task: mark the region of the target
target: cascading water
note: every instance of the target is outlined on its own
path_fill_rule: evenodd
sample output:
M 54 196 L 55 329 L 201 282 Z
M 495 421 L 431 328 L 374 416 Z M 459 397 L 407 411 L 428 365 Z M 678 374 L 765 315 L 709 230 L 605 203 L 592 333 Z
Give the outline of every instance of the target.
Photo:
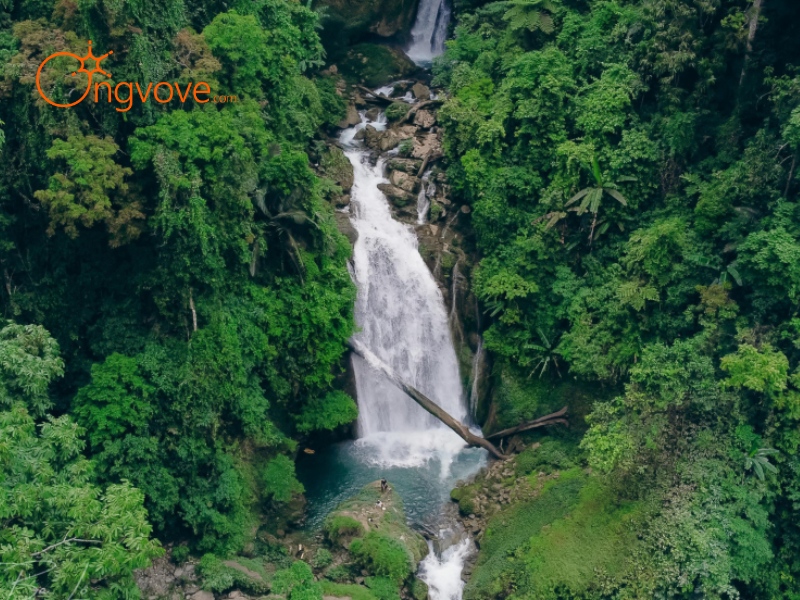
M 364 151 L 353 145 L 354 132 L 345 131 L 340 139 L 346 147 L 345 154 L 354 167 L 354 183 L 351 193 L 354 210 L 352 222 L 359 235 L 354 250 L 354 274 L 358 289 L 356 320 L 360 329 L 356 341 L 390 368 L 398 377 L 424 393 L 457 419 L 465 422 L 469 419 L 443 297 L 436 282 L 419 253 L 417 239 L 412 228 L 393 219 L 387 199 L 376 186 L 384 181 L 382 160 L 373 165 Z M 427 462 L 439 461 L 442 479 L 447 476 L 454 458 L 464 449 L 463 441 L 449 429 L 422 409 L 363 359 L 353 357 L 359 406 L 358 445 L 367 449 L 368 460 L 385 466 L 418 467 Z M 428 583 L 432 600 L 459 600 L 463 587 L 461 576 L 464 562 L 472 547 L 472 541 L 462 535 L 451 541 L 440 554 L 432 550 L 420 566 L 420 577 Z M 421 184 L 423 197 L 428 182 L 426 177 Z
M 388 201 L 377 186 L 384 181 L 382 160 L 372 165 L 366 152 L 352 144 L 353 135 L 347 130 L 340 139 L 346 147 L 345 154 L 354 167 L 354 183 L 351 193 L 353 208 L 353 224 L 358 233 L 354 254 L 354 272 L 357 285 L 356 320 L 360 330 L 355 339 L 386 365 L 402 380 L 421 391 L 462 423 L 468 416 L 442 294 L 418 251 L 416 236 L 410 227 L 395 220 L 392 216 Z M 457 435 L 420 407 L 362 359 L 354 356 L 354 366 L 359 404 L 358 445 L 368 448 L 367 456 L 375 463 L 390 466 L 418 466 L 427 461 L 438 460 L 444 476 L 455 456 L 463 449 L 464 443 Z
M 460 600 L 463 583 L 460 578 L 465 559 L 475 545 L 455 523 L 444 526 L 449 491 L 458 480 L 470 477 L 485 463 L 486 453 L 482 449 L 466 448 L 462 439 L 416 404 L 363 358 L 353 356 L 359 414 L 357 440 L 334 445 L 297 463 L 309 504 L 308 526 L 318 527 L 328 512 L 369 483 L 384 476 L 403 499 L 406 512 L 412 524 L 441 531 L 434 551 L 420 564 L 419 576 L 430 586 L 430 600 Z M 379 360 L 401 379 L 421 391 L 457 419 L 467 423 L 469 417 L 443 298 L 436 282 L 419 253 L 414 227 L 394 220 L 388 200 L 377 186 L 388 181 L 383 176 L 383 159 L 374 163 L 355 135 L 368 124 L 363 114 L 361 123 L 342 132 L 339 140 L 354 169 L 354 182 L 351 192 L 351 221 L 358 234 L 355 246 L 352 274 L 357 285 L 356 319 L 359 329 L 354 341 L 373 364 Z M 386 128 L 386 118 L 382 115 L 369 124 L 379 131 Z
M 416 19 L 411 31 L 411 42 L 406 51 L 407 55 L 416 63 L 422 65 L 429 65 L 433 59 L 444 51 L 444 44 L 451 15 L 451 10 L 447 0 L 420 0 L 417 13 Z

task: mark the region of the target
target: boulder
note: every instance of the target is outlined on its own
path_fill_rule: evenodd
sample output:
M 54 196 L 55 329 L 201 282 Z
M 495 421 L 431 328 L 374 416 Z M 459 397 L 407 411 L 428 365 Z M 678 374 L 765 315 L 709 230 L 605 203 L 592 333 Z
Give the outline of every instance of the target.
M 366 111 L 366 116 L 367 120 L 372 121 L 376 121 L 381 113 L 381 109 L 378 107 L 374 107 Z
M 417 67 L 400 49 L 371 43 L 361 43 L 350 48 L 338 64 L 341 73 L 351 80 L 358 82 L 370 88 L 374 88 L 385 85 L 392 81 L 399 79 L 415 71 Z
M 399 171 L 391 171 L 389 178 L 390 182 L 395 186 L 400 188 L 410 193 L 414 193 L 416 191 L 419 184 L 419 179 L 416 177 L 407 173 L 397 170 Z
M 345 192 L 352 188 L 354 181 L 354 171 L 352 165 L 341 149 L 335 146 L 330 146 L 327 151 L 322 154 L 320 161 L 320 167 L 323 173 L 339 185 Z
M 417 99 L 420 100 L 430 100 L 430 89 L 422 83 L 418 82 L 411 88 L 412 95 Z
M 429 156 L 429 160 L 433 158 L 438 158 L 442 153 L 441 141 L 437 135 L 432 133 L 427 133 L 426 135 L 415 138 L 415 144 L 412 153 L 412 157 L 423 159 Z
M 431 128 L 436 122 L 436 118 L 431 112 L 424 110 L 419 110 L 415 113 L 414 120 L 414 124 L 422 128 L 427 129 Z
M 387 169 L 394 171 L 402 171 L 413 175 L 417 174 L 422 164 L 422 161 L 416 159 L 392 158 L 387 163 Z
M 328 37 L 341 39 L 346 44 L 349 38 L 362 37 L 366 34 L 374 34 L 381 37 L 390 37 L 402 32 L 409 31 L 415 18 L 418 0 L 321 0 L 321 5 L 328 7 L 326 22 L 322 35 L 324 42 Z
M 350 204 L 351 200 L 351 196 L 348 194 L 344 194 L 336 197 L 333 201 L 335 208 L 342 208 L 346 207 Z
M 355 244 L 358 238 L 358 233 L 352 224 L 349 214 L 338 211 L 334 213 L 335 221 L 338 230 L 350 241 L 351 245 Z
M 201 590 L 190 596 L 191 600 L 215 600 L 214 594 L 212 592 Z
M 380 139 L 383 132 L 380 132 L 373 127 L 374 126 L 368 124 L 363 130 L 363 138 L 365 145 L 369 148 L 373 149 L 377 149 L 379 144 Z
M 346 116 L 343 120 L 339 122 L 338 127 L 344 129 L 353 126 L 361 122 L 360 116 L 356 108 L 352 103 L 348 107 Z
M 399 131 L 391 129 L 380 132 L 370 125 L 365 128 L 365 136 L 364 140 L 367 147 L 381 152 L 385 152 L 398 146 L 401 141 L 410 137 L 410 136 Z
M 415 196 L 400 188 L 391 184 L 382 183 L 377 186 L 380 191 L 397 207 L 404 207 L 410 204 L 416 200 Z
M 376 531 L 400 543 L 407 552 L 411 568 L 409 575 L 416 572 L 418 564 L 428 553 L 428 547 L 423 537 L 408 526 L 401 497 L 394 489 L 390 481 L 388 490 L 382 492 L 380 481 L 374 481 L 363 488 L 356 495 L 338 506 L 328 517 L 329 521 L 338 517 L 348 517 L 359 522 L 363 532 Z M 369 571 L 362 572 L 363 577 L 369 575 Z

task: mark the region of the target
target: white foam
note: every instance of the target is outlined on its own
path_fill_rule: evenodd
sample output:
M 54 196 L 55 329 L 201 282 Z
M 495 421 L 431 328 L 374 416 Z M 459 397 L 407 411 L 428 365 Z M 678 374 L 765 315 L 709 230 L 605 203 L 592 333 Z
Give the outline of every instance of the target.
M 419 576 L 429 586 L 429 599 L 434 600 L 460 600 L 462 596 L 464 585 L 461 575 L 465 561 L 471 551 L 471 543 L 468 537 L 444 550 L 440 556 L 436 554 L 431 543 L 429 542 L 429 555 L 420 563 Z

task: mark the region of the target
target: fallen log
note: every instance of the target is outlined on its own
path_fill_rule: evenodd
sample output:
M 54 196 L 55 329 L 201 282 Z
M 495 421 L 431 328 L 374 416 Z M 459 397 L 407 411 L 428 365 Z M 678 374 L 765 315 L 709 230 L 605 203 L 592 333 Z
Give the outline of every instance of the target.
M 389 105 L 396 101 L 384 95 L 377 93 L 362 85 L 355 86 L 364 93 L 367 94 L 377 101 L 377 102 Z
M 492 439 L 501 438 L 540 427 L 552 425 L 558 423 L 569 425 L 568 420 L 564 416 L 567 412 L 566 406 L 560 410 L 514 427 L 508 428 L 492 434 L 486 437 L 486 439 Z
M 444 102 L 444 99 L 434 99 L 420 102 L 412 106 L 412 107 L 403 117 L 398 120 L 398 124 L 403 124 L 421 108 L 435 104 L 440 104 Z
M 347 342 L 352 351 L 365 360 L 372 367 L 384 374 L 388 379 L 416 402 L 424 409 L 450 428 L 463 439 L 468 445 L 480 447 L 485 449 L 496 458 L 503 459 L 508 458 L 502 453 L 490 442 L 486 439 L 475 435 L 463 424 L 457 420 L 422 393 L 399 379 L 387 365 L 357 341 L 353 340 Z

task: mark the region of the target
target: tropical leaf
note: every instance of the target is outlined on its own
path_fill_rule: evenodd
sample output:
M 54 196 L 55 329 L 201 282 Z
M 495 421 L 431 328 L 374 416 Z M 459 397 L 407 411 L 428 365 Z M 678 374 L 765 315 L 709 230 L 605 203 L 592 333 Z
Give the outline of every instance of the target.
M 587 188 L 580 191 L 571 198 L 565 205 L 568 206 L 576 202 L 588 194 L 594 188 Z
M 603 190 L 614 198 L 624 206 L 627 206 L 627 201 L 625 197 L 617 190 L 609 187 L 607 187 Z

